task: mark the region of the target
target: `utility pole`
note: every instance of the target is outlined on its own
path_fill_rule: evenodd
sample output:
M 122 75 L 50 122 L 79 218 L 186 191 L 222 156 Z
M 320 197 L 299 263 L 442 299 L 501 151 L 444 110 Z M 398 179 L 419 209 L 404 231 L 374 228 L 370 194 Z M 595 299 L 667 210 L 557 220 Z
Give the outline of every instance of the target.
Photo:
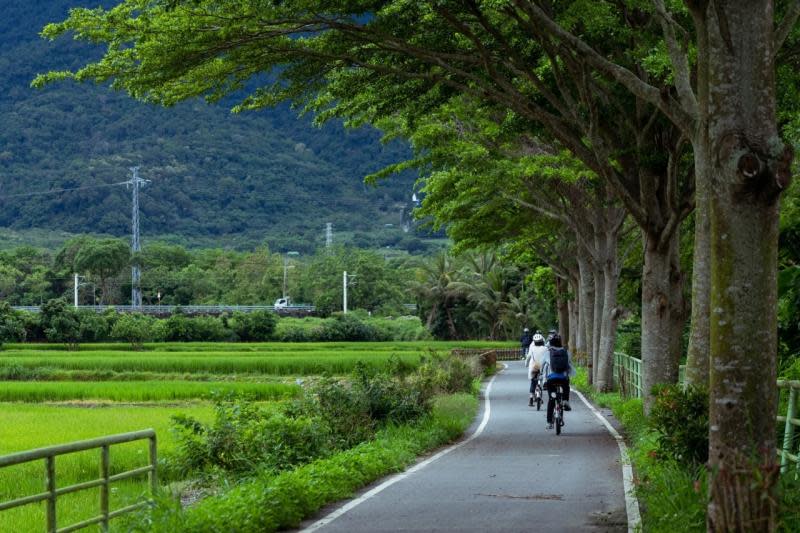
M 289 267 L 288 264 L 288 260 L 289 256 L 296 256 L 301 254 L 296 251 L 289 251 L 284 255 L 284 259 L 283 264 L 284 262 L 283 281 L 283 298 L 286 299 L 287 297 L 287 272 Z
M 79 276 L 76 272 L 74 275 L 74 287 L 73 291 L 74 299 L 74 307 L 78 309 L 79 301 L 79 293 L 78 295 L 79 287 Z
M 137 254 L 141 251 L 140 238 L 139 213 L 139 188 L 150 182 L 150 180 L 139 179 L 138 172 L 139 167 L 131 167 L 132 177 L 127 183 L 132 189 L 132 253 L 134 260 L 132 267 L 132 291 L 131 304 L 134 309 L 139 309 L 142 305 L 142 297 L 140 281 L 141 272 Z
M 333 244 L 333 240 L 332 223 L 328 222 L 327 224 L 326 222 L 326 249 L 330 250 Z
M 343 273 L 343 313 L 346 314 L 348 309 L 347 305 L 348 301 L 348 287 L 350 278 L 356 277 L 356 275 L 348 275 L 345 270 Z

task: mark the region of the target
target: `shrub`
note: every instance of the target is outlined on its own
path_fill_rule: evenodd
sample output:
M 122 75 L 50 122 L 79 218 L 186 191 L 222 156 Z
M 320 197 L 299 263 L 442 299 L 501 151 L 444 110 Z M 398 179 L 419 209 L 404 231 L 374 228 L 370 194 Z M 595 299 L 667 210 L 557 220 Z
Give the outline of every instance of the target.
M 0 346 L 6 342 L 25 340 L 25 329 L 22 322 L 11 307 L 7 302 L 0 302 Z
M 658 447 L 660 452 L 670 458 L 701 464 L 708 460 L 708 395 L 705 390 L 694 387 L 683 389 L 676 384 L 659 388 L 656 392 L 655 402 L 651 411 L 650 424 L 658 433 Z
M 229 398 L 215 402 L 216 418 L 212 425 L 205 425 L 190 417 L 180 416 L 173 417 L 178 437 L 179 451 L 176 459 L 178 468 L 186 472 L 199 471 L 212 467 L 239 473 L 250 472 L 256 468 L 277 471 L 287 470 L 309 462 L 328 453 L 329 449 L 329 429 L 321 418 L 303 416 L 291 417 L 263 408 L 251 402 Z
M 46 341 L 47 339 L 41 319 L 41 313 L 35 313 L 25 311 L 16 313 L 24 330 L 24 341 L 37 342 Z
M 479 361 L 475 358 L 469 362 L 450 355 L 440 355 L 432 351 L 428 356 L 424 357 L 416 373 L 412 378 L 416 385 L 426 392 L 429 397 L 435 394 L 446 394 L 460 392 L 466 392 L 470 390 L 474 379 L 482 373 Z
M 40 317 L 41 326 L 47 339 L 53 342 L 60 342 L 66 344 L 70 350 L 77 349 L 81 338 L 80 323 L 80 317 L 77 310 L 73 307 L 68 305 L 63 298 L 49 300 L 41 306 Z
M 252 342 L 267 341 L 272 339 L 274 334 L 277 322 L 277 317 L 273 312 L 265 311 L 257 311 L 249 313 L 235 313 L 230 321 L 230 325 L 237 336 L 239 340 Z
M 424 326 L 419 318 L 415 316 L 401 316 L 397 318 L 382 318 L 372 319 L 371 322 L 379 331 L 381 337 L 396 341 L 407 341 L 430 340 L 432 337 L 429 331 Z
M 619 323 L 617 334 L 616 350 L 636 358 L 641 358 L 641 322 L 639 316 L 633 316 Z
M 182 313 L 177 313 L 170 316 L 168 319 L 160 321 L 164 330 L 164 337 L 167 341 L 188 342 L 209 342 L 229 340 L 231 336 L 230 331 L 226 329 L 221 319 L 209 316 L 201 316 L 193 318 L 188 317 Z
M 156 319 L 136 313 L 125 314 L 120 316 L 114 325 L 111 332 L 111 337 L 118 340 L 124 340 L 130 343 L 133 350 L 141 350 L 144 342 L 156 341 L 163 338 L 164 332 L 163 326 Z
M 343 314 L 337 314 L 330 320 L 325 320 L 320 327 L 313 330 L 314 340 L 322 342 L 341 341 L 381 341 L 390 340 L 386 334 L 374 326 L 361 320 L 354 316 Z
M 108 315 L 103 314 L 99 314 L 91 310 L 78 311 L 79 327 L 79 335 L 82 342 L 95 342 L 108 340 L 111 328 L 108 319 Z

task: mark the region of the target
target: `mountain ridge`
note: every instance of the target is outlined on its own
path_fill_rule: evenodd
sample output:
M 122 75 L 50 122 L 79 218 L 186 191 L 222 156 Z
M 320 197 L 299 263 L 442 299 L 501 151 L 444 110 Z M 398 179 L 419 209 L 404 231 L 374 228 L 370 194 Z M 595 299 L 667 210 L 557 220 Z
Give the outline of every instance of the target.
M 39 91 L 28 87 L 37 72 L 76 67 L 97 56 L 97 49 L 65 38 L 50 44 L 36 34 L 48 22 L 60 20 L 81 0 L 26 1 L 6 0 L 2 3 L 6 16 L 0 26 L 0 95 L 0 226 L 20 231 L 34 228 L 124 236 L 130 231 L 130 192 L 123 187 L 99 187 L 39 196 L 22 196 L 31 192 L 88 187 L 128 180 L 128 166 L 140 165 L 140 176 L 153 181 L 141 192 L 142 234 L 215 241 L 224 245 L 249 246 L 266 241 L 274 249 L 312 248 L 322 243 L 325 222 L 333 222 L 336 233 L 349 238 L 361 234 L 363 244 L 380 245 L 397 241 L 401 215 L 410 198 L 415 176 L 406 174 L 373 187 L 363 184 L 363 176 L 408 156 L 408 148 L 400 143 L 381 145 L 379 132 L 367 129 L 350 131 L 335 123 L 317 128 L 285 106 L 256 113 L 232 115 L 227 107 L 193 100 L 165 110 L 135 101 L 108 88 L 64 82 Z

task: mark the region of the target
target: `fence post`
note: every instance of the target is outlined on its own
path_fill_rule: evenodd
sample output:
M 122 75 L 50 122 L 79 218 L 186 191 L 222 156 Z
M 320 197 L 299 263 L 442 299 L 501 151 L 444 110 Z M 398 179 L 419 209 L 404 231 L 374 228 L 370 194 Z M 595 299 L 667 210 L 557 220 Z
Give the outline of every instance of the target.
M 789 453 L 792 447 L 794 432 L 794 425 L 791 420 L 795 417 L 796 389 L 790 386 L 788 409 L 785 425 L 784 438 L 781 456 L 781 473 L 785 473 L 788 468 L 788 460 L 787 453 Z
M 46 474 L 47 492 L 50 494 L 47 500 L 46 509 L 47 529 L 48 533 L 56 533 L 57 529 L 56 510 L 56 489 L 55 458 L 53 455 L 46 457 Z
M 101 447 L 101 466 L 100 473 L 103 483 L 100 488 L 100 503 L 102 519 L 101 528 L 104 533 L 108 532 L 109 528 L 109 511 L 110 459 L 110 448 L 108 444 Z
M 156 436 L 154 433 L 149 440 L 149 456 L 152 469 L 149 475 L 150 479 L 151 489 L 152 496 L 155 498 L 158 489 L 157 472 L 157 457 Z

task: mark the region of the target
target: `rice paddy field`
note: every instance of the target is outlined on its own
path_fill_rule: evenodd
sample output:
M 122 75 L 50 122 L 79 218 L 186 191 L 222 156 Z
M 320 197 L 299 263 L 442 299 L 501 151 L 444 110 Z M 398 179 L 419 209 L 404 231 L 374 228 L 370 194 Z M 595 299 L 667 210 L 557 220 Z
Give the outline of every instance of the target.
M 46 344 L 9 344 L 0 353 L 0 455 L 114 434 L 151 428 L 157 432 L 159 458 L 168 458 L 177 445 L 169 428 L 172 415 L 185 414 L 207 422 L 213 418 L 212 397 L 217 394 L 241 394 L 266 404 L 288 400 L 300 393 L 302 385 L 321 375 L 346 375 L 360 362 L 376 369 L 385 366 L 391 358 L 413 367 L 430 351 L 448 351 L 453 348 L 508 347 L 509 343 L 415 341 L 411 342 L 313 343 L 175 343 L 146 344 L 141 352 L 131 351 L 126 344 L 102 344 L 82 345 L 79 351 L 66 351 L 63 346 Z M 45 491 L 45 466 L 42 460 L 0 469 L 0 502 Z M 99 449 L 59 457 L 56 461 L 56 480 L 58 488 L 98 478 L 100 463 Z M 57 512 L 59 528 L 99 515 L 99 487 L 59 497 Z M 45 531 L 45 505 L 40 503 L 0 512 L 0 532 Z M 111 474 L 147 465 L 147 441 L 111 446 Z M 137 500 L 147 493 L 146 478 L 114 483 L 110 497 L 112 511 Z M 95 525 L 84 531 L 100 531 Z

